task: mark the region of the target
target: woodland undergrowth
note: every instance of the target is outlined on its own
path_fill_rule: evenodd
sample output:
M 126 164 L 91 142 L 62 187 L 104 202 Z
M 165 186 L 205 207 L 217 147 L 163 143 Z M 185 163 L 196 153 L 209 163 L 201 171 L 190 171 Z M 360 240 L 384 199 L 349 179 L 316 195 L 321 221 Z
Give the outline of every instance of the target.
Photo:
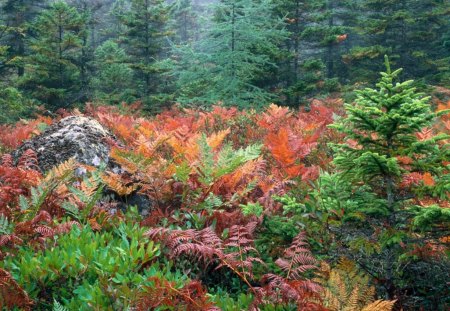
M 28 150 L 16 162 L 9 153 L 25 140 L 41 133 L 47 126 L 79 111 L 64 111 L 54 119 L 43 117 L 0 128 L 0 257 L 0 309 L 11 310 L 401 310 L 445 310 L 449 305 L 448 281 L 449 203 L 450 180 L 448 176 L 450 119 L 447 114 L 450 104 L 416 94 L 409 84 L 393 84 L 397 74 L 389 69 L 375 89 L 362 91 L 354 104 L 346 105 L 336 97 L 312 101 L 306 109 L 294 110 L 273 105 L 261 112 L 216 106 L 209 111 L 173 108 L 152 117 L 143 117 L 137 104 L 118 107 L 87 105 L 83 115 L 94 118 L 114 134 L 117 140 L 111 141 L 111 160 L 118 169 L 112 170 L 109 166 L 91 167 L 69 160 L 47 172 L 40 172 L 35 152 Z M 136 207 L 126 206 L 127 198 L 134 195 L 145 196 L 149 201 L 148 214 L 139 214 Z

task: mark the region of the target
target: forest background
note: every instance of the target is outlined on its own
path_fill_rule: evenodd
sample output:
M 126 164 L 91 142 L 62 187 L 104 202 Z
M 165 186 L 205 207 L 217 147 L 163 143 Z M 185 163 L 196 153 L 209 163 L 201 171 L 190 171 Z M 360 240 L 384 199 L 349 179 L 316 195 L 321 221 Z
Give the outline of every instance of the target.
M 388 54 L 394 67 L 404 67 L 402 79 L 414 78 L 422 90 L 432 85 L 450 87 L 450 1 L 330 0 L 301 1 L 297 0 L 227 0 L 211 2 L 200 0 L 76 0 L 62 1 L 0 0 L 0 104 L 3 111 L 0 122 L 10 122 L 34 113 L 37 107 L 53 112 L 60 108 L 69 109 L 90 102 L 99 102 L 107 104 L 141 101 L 148 112 L 157 112 L 176 103 L 190 106 L 205 107 L 220 101 L 229 106 L 248 107 L 264 107 L 271 103 L 293 107 L 305 105 L 309 98 L 339 92 L 346 94 L 351 90 L 373 84 L 383 67 L 383 55 Z

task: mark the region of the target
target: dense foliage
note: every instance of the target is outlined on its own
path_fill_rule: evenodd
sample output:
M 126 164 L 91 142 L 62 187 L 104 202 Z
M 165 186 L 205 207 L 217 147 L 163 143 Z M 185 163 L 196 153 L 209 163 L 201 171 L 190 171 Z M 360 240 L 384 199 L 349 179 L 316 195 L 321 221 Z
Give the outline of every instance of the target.
M 450 309 L 450 172 L 450 1 L 329 0 L 0 0 L 0 310 L 296 310 L 333 311 L 446 310 Z M 108 164 L 95 157 L 87 166 L 72 158 L 45 171 L 33 149 L 14 152 L 25 141 L 39 135 L 66 116 L 85 116 L 99 122 L 111 135 L 103 142 L 110 151 Z
M 449 103 L 431 99 L 416 91 L 411 81 L 398 82 L 399 70 L 392 71 L 386 58 L 387 67 L 375 89 L 367 88 L 358 92 L 354 103 L 344 104 L 341 99 L 312 100 L 308 109 L 297 110 L 271 105 L 262 112 L 217 106 L 208 111 L 174 107 L 151 118 L 142 118 L 138 106 L 86 106 L 85 115 L 96 119 L 113 133 L 118 140 L 111 145 L 111 159 L 122 169 L 116 170 L 101 164 L 97 167 L 82 165 L 70 159 L 47 172 L 40 172 L 35 152 L 28 150 L 16 162 L 10 154 L 22 141 L 40 133 L 50 124 L 68 115 L 81 113 L 63 111 L 55 118 L 44 117 L 0 128 L 0 144 L 3 156 L 0 171 L 0 303 L 3 309 L 32 310 L 336 310 L 445 310 L 450 304 L 447 285 L 450 268 L 448 253 L 450 220 L 449 205 Z M 128 203 L 135 194 L 146 198 L 145 206 Z
M 433 86 L 450 87 L 450 3 L 446 1 L 422 1 L 360 0 L 356 1 L 328 0 L 301 1 L 297 0 L 219 0 L 210 2 L 206 0 L 60 0 L 56 1 L 12 0 L 0 0 L 0 102 L 3 111 L 0 122 L 13 122 L 41 107 L 52 112 L 60 108 L 74 108 L 88 101 L 115 104 L 140 100 L 147 112 L 159 112 L 175 103 L 181 103 L 186 106 L 204 107 L 221 102 L 226 106 L 253 107 L 264 107 L 271 103 L 296 107 L 304 105 L 310 97 L 351 91 L 373 83 L 382 69 L 382 58 L 384 54 L 390 55 L 393 65 L 404 68 L 403 76 L 408 79 L 414 78 L 423 91 Z

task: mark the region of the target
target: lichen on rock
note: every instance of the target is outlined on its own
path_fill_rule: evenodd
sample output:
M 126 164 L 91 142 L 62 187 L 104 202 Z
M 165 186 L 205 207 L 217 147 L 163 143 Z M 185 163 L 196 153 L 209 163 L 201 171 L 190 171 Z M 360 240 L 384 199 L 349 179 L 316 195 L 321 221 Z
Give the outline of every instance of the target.
M 79 162 L 88 165 L 98 166 L 102 163 L 109 163 L 109 148 L 108 139 L 114 139 L 113 135 L 96 120 L 88 117 L 80 116 L 71 116 L 63 119 L 47 128 L 42 134 L 31 139 L 25 142 L 17 150 L 13 152 L 13 156 L 16 162 L 26 150 L 31 149 L 36 152 L 40 169 L 44 172 L 61 163 L 73 157 Z

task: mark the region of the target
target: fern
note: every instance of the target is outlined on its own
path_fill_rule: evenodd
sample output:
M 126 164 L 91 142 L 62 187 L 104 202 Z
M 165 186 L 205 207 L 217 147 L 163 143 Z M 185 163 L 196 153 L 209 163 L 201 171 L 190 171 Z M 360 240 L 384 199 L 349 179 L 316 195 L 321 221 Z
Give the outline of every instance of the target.
M 69 309 L 68 309 L 62 305 L 56 300 L 54 300 L 53 307 L 53 311 L 69 311 Z
M 108 172 L 109 173 L 105 173 L 102 177 L 103 182 L 107 185 L 106 186 L 112 190 L 120 196 L 126 196 L 130 194 L 136 190 L 138 186 L 134 185 L 129 186 L 125 185 L 121 179 L 119 174 Z
M 27 293 L 22 289 L 12 277 L 10 273 L 0 267 L 0 307 L 6 307 L 9 311 L 16 307 L 21 308 L 24 310 L 30 310 L 34 303 L 29 297 Z
M 160 308 L 167 308 L 179 310 L 206 311 L 219 311 L 219 309 L 210 301 L 206 291 L 199 281 L 191 281 L 189 282 L 181 288 L 177 288 L 174 283 L 157 277 L 152 277 L 149 279 L 154 285 L 145 287 L 142 293 L 139 295 L 136 310 L 140 311 L 149 310 L 156 310 Z
M 153 163 L 153 159 L 146 156 L 140 153 L 131 151 L 123 150 L 117 148 L 113 148 L 111 152 L 111 156 L 114 161 L 131 174 L 135 174 L 139 171 L 146 171 L 149 166 Z
M 7 235 L 12 233 L 13 228 L 13 224 L 9 223 L 8 218 L 3 215 L 0 215 L 0 235 Z
M 72 202 L 68 201 L 64 201 L 61 206 L 61 208 L 63 208 L 69 216 L 79 221 L 81 220 L 81 214 L 79 208 Z
M 228 240 L 222 241 L 210 227 L 199 231 L 193 230 L 171 230 L 163 228 L 150 229 L 146 234 L 151 238 L 155 240 L 160 241 L 170 249 L 172 259 L 184 254 L 192 256 L 208 264 L 216 260 L 220 261 L 216 269 L 223 267 L 227 267 L 241 279 L 252 290 L 254 290 L 250 280 L 254 277 L 252 271 L 254 263 L 258 262 L 262 264 L 262 260 L 255 256 L 257 252 L 253 244 L 253 232 L 256 226 L 256 222 L 251 222 L 244 226 L 234 226 L 230 228 Z
M 313 270 L 317 269 L 316 261 L 308 247 L 308 243 L 306 241 L 306 235 L 302 232 L 294 238 L 293 242 L 289 248 L 285 250 L 284 254 L 284 258 L 280 258 L 275 262 L 286 274 L 286 279 L 300 279 L 306 271 Z
M 49 171 L 48 171 L 44 180 L 45 183 L 50 184 L 55 183 L 53 182 L 64 183 L 73 178 L 77 164 L 77 163 L 74 158 L 70 158 L 70 159 L 66 161 L 61 163 L 53 168 Z
M 102 179 L 100 177 L 100 172 L 96 172 L 89 178 L 85 176 L 81 184 L 77 187 L 70 186 L 68 187 L 78 205 L 82 205 L 81 209 L 72 203 L 63 203 L 62 206 L 68 213 L 76 219 L 87 223 L 89 215 L 90 215 L 93 209 L 102 196 L 104 186 L 100 183 L 102 183 Z
M 246 162 L 256 159 L 260 156 L 262 148 L 262 144 L 253 144 L 255 145 L 250 145 L 245 148 L 241 148 L 239 149 L 235 152 L 235 156 L 240 157 L 242 157 L 243 161 Z
M 391 301 L 378 300 L 376 301 L 375 301 L 369 305 L 363 308 L 362 311 L 390 311 L 392 310 L 394 306 L 396 301 L 395 300 Z
M 53 191 L 55 186 L 47 186 L 45 184 L 30 188 L 31 196 L 29 200 L 27 200 L 23 197 L 20 197 L 19 200 L 21 209 L 25 214 L 24 220 L 30 220 L 35 217 L 51 192 Z
M 263 275 L 263 282 L 268 284 L 262 288 L 259 298 L 258 296 L 255 303 L 262 303 L 265 299 L 271 301 L 276 301 L 279 303 L 286 304 L 293 301 L 297 306 L 297 310 L 307 310 L 310 308 L 314 310 L 322 310 L 320 303 L 320 294 L 323 289 L 321 285 L 311 280 L 305 278 L 304 274 L 309 271 L 317 269 L 316 261 L 307 247 L 306 237 L 304 233 L 300 233 L 293 241 L 290 247 L 284 251 L 284 255 L 275 262 L 281 269 L 285 273 L 285 277 L 271 273 Z
M 316 280 L 324 286 L 324 290 L 321 295 L 324 301 L 324 305 L 331 311 L 352 311 L 369 310 L 384 310 L 389 311 L 392 309 L 382 309 L 388 306 L 392 307 L 395 301 L 381 301 L 383 300 L 374 301 L 375 293 L 375 286 L 369 286 L 369 280 L 368 276 L 361 272 L 353 262 L 347 259 L 341 259 L 336 267 L 332 269 L 327 263 L 322 263 L 320 272 L 322 279 Z M 380 305 L 380 309 L 376 308 Z

